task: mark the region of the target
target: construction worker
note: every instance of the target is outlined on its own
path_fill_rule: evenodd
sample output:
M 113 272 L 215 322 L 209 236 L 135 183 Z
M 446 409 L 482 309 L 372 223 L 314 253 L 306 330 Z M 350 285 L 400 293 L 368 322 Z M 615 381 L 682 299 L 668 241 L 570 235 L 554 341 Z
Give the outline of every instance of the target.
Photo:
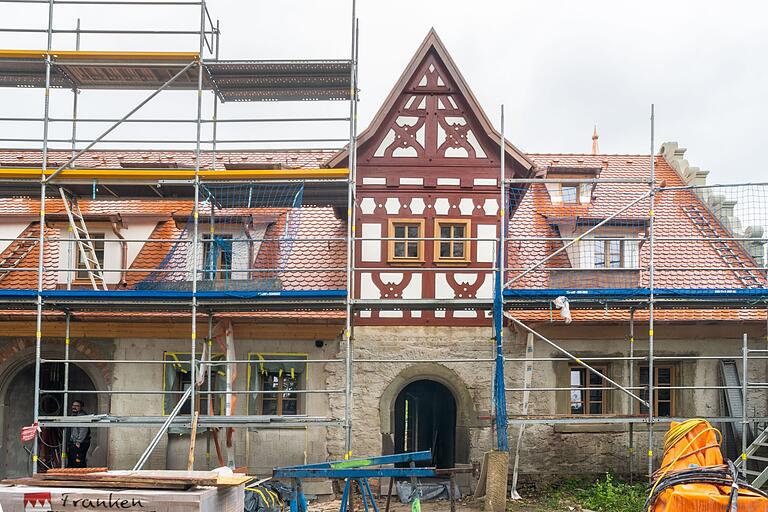
M 83 468 L 87 467 L 87 453 L 89 449 L 91 440 L 90 428 L 84 426 L 82 427 L 73 427 L 69 429 L 70 434 L 67 447 L 68 467 L 75 468 Z M 84 408 L 84 403 L 80 400 L 73 400 L 71 407 L 71 416 L 79 416 L 87 414 Z

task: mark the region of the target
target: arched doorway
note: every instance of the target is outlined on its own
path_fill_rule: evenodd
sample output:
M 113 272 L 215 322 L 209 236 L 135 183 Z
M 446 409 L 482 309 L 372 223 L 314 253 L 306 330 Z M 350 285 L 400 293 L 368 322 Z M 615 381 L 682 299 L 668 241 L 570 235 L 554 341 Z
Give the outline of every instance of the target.
M 394 435 L 395 453 L 431 450 L 433 455 L 432 463 L 439 468 L 454 467 L 456 460 L 456 426 L 457 410 L 455 398 L 450 390 L 441 383 L 431 380 L 417 380 L 405 386 L 398 395 L 395 402 L 394 418 L 395 422 Z
M 33 423 L 33 411 L 35 368 L 31 362 L 16 373 L 8 385 L 3 401 L 4 410 L 3 441 L 4 450 L 0 470 L 5 478 L 25 476 L 31 473 L 31 456 L 21 443 L 19 437 L 21 428 Z M 60 428 L 43 429 L 39 436 L 40 471 L 44 471 L 45 465 L 61 465 L 60 445 L 62 433 Z M 41 366 L 41 389 L 55 391 L 64 389 L 64 363 L 46 363 Z M 64 403 L 64 391 L 43 394 L 40 398 L 40 415 L 63 415 L 63 408 L 69 405 Z M 69 364 L 69 388 L 73 390 L 94 391 L 95 387 L 89 376 L 77 365 Z M 97 396 L 93 394 L 70 392 L 67 401 L 80 400 L 84 402 L 86 411 L 91 412 L 95 411 L 97 406 Z M 92 440 L 91 454 L 98 445 L 98 429 L 92 429 Z M 89 466 L 103 465 L 103 461 L 89 457 Z M 27 449 L 32 450 L 31 443 L 26 443 Z M 103 452 L 94 458 L 103 459 Z

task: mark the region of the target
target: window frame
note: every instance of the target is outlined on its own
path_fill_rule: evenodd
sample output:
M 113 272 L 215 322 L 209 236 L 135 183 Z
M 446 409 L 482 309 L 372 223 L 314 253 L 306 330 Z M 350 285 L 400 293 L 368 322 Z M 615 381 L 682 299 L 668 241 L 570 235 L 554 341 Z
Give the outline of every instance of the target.
M 626 263 L 626 241 L 620 236 L 606 236 L 604 237 L 597 237 L 591 238 L 593 254 L 593 268 L 598 269 L 620 269 L 627 268 Z M 619 265 L 614 267 L 610 265 L 611 261 L 611 244 L 615 242 L 619 243 Z M 597 248 L 601 244 L 603 248 L 603 265 L 598 267 L 597 258 L 598 253 Z M 605 264 L 607 260 L 608 265 Z M 622 240 L 616 240 L 620 238 Z
M 389 263 L 424 263 L 424 229 L 425 223 L 424 219 L 395 218 L 388 220 L 388 234 L 387 238 L 388 258 Z M 408 237 L 395 239 L 395 228 L 400 225 L 414 225 L 418 226 L 418 236 L 416 237 L 417 249 L 417 257 L 395 257 L 395 244 L 399 242 L 403 242 L 407 244 L 409 240 L 413 240 Z M 407 253 L 407 245 L 406 246 L 406 255 Z
M 73 242 L 74 262 L 73 268 L 75 268 L 72 283 L 75 284 L 90 284 L 90 279 L 87 271 L 84 266 L 81 271 L 80 268 L 81 260 L 82 256 L 78 242 Z M 98 231 L 93 233 L 89 232 L 88 237 L 93 240 L 94 248 L 97 260 L 99 260 L 99 252 L 101 252 L 101 258 L 99 262 L 99 266 L 103 271 L 106 254 L 106 232 Z M 80 272 L 84 272 L 84 277 L 79 276 Z M 100 241 L 101 249 L 96 249 Z
M 187 368 L 186 372 L 182 370 L 176 370 L 179 371 L 189 374 L 189 360 L 183 361 L 179 361 L 177 357 L 175 361 L 169 360 L 168 357 L 181 356 L 190 356 L 191 352 L 185 351 L 163 351 L 163 358 L 162 372 L 163 378 L 163 391 L 184 391 L 183 386 L 177 390 L 172 390 L 168 389 L 166 378 L 167 365 L 175 366 L 175 364 L 182 365 Z M 201 402 L 205 399 L 206 403 L 205 412 L 202 412 L 203 407 L 200 408 L 200 415 L 209 415 L 208 399 L 219 402 L 218 407 L 219 412 L 216 411 L 216 406 L 214 403 L 214 411 L 213 415 L 221 414 L 225 409 L 224 402 L 226 397 L 222 394 L 215 394 L 207 395 L 207 380 L 204 380 L 200 390 L 197 392 Z M 162 416 L 168 416 L 173 408 L 177 405 L 181 397 L 181 394 L 167 395 L 163 395 L 162 410 Z M 225 353 L 213 353 L 211 356 L 212 363 L 214 363 L 218 360 L 226 360 Z M 210 373 L 205 379 L 210 379 L 215 372 L 217 368 L 225 366 L 224 364 L 212 364 Z M 170 410 L 166 410 L 166 399 L 169 395 L 176 400 L 172 405 Z M 215 380 L 211 382 L 211 391 L 224 391 L 216 389 Z M 202 352 L 196 355 L 197 360 L 203 356 Z
M 435 219 L 434 224 L 434 242 L 433 257 L 435 262 L 442 263 L 469 263 L 471 260 L 471 240 L 461 240 L 457 241 L 464 244 L 464 256 L 460 258 L 456 257 L 442 257 L 440 254 L 441 244 L 447 240 L 450 246 L 452 254 L 454 245 L 458 242 L 452 237 L 447 239 L 443 239 L 441 235 L 441 231 L 442 225 L 459 226 L 463 226 L 465 234 L 462 238 L 471 238 L 471 220 L 467 219 L 448 218 L 446 219 Z
M 250 393 L 251 390 L 264 391 L 263 384 L 263 375 L 258 370 L 254 371 L 254 367 L 263 362 L 267 362 L 271 359 L 265 359 L 265 356 L 277 360 L 289 358 L 294 358 L 304 366 L 304 371 L 298 373 L 296 380 L 296 390 L 301 391 L 306 389 L 308 379 L 309 365 L 305 360 L 310 358 L 308 353 L 252 352 L 248 354 L 247 381 L 247 388 Z M 276 414 L 271 416 L 300 416 L 305 415 L 306 406 L 305 393 L 295 393 L 296 397 L 296 410 L 295 414 L 283 414 L 282 407 L 282 397 L 280 392 L 269 395 L 277 397 Z M 249 415 L 264 415 L 264 397 L 268 395 L 264 393 L 258 393 L 254 399 L 254 395 L 248 395 L 247 411 Z M 257 379 L 258 388 L 253 388 L 253 378 Z M 255 403 L 257 410 L 253 411 L 251 406 Z
M 572 407 L 573 402 L 571 394 L 574 390 L 569 390 L 567 409 L 569 415 L 578 416 L 605 416 L 609 414 L 610 404 L 610 390 L 606 389 L 601 389 L 601 398 L 600 403 L 602 408 L 600 413 L 593 413 L 589 412 L 591 403 L 595 403 L 590 398 L 589 394 L 590 392 L 589 388 L 593 387 L 607 388 L 605 379 L 601 377 L 602 384 L 598 385 L 591 384 L 589 377 L 594 373 L 582 365 L 574 364 L 568 364 L 568 385 L 572 388 L 574 387 L 571 383 L 571 373 L 575 370 L 582 371 L 584 376 L 584 384 L 575 387 L 585 388 L 580 390 L 582 394 L 583 413 L 574 413 Z M 593 365 L 594 369 L 607 376 L 609 371 L 609 365 Z
M 660 363 L 654 362 L 654 395 L 653 399 L 654 417 L 659 418 L 668 418 L 675 417 L 676 411 L 676 389 L 669 389 L 669 400 L 664 400 L 663 403 L 669 403 L 670 410 L 669 415 L 659 416 L 659 405 L 658 392 L 660 388 L 665 387 L 674 388 L 678 379 L 678 373 L 680 365 L 673 362 L 662 362 Z M 647 401 L 648 397 L 648 392 L 647 390 L 648 382 L 642 382 L 642 370 L 650 367 L 646 364 L 641 364 L 638 368 L 637 376 L 638 380 L 638 386 L 645 388 L 640 390 L 640 397 Z M 661 368 L 669 369 L 670 375 L 669 384 L 665 386 L 658 386 L 658 373 Z M 638 403 L 638 410 L 640 414 L 648 414 L 648 408 Z
M 202 263 L 201 276 L 203 281 L 226 281 L 234 279 L 234 248 L 235 237 L 233 233 L 205 233 L 201 235 L 202 253 Z M 230 241 L 229 266 L 226 270 L 218 264 L 215 272 L 206 269 L 206 264 L 209 252 L 208 247 L 214 243 L 216 237 Z M 221 259 L 225 252 L 217 248 L 216 260 L 220 265 Z
M 580 195 L 581 197 L 581 183 L 571 183 L 565 184 L 561 183 L 559 184 L 560 190 L 560 197 L 562 204 L 572 205 L 577 204 L 581 204 Z M 565 188 L 573 188 L 576 192 L 575 196 L 574 201 L 566 201 L 566 196 L 564 192 Z

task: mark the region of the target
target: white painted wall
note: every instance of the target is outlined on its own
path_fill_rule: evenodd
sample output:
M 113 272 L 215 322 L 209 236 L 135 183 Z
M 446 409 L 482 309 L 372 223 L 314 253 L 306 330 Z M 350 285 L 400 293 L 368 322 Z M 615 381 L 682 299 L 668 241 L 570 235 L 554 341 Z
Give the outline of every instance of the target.
M 26 221 L 10 221 L 6 222 L 0 223 L 0 238 L 9 239 L 19 237 L 22 232 L 29 226 L 30 222 Z M 12 240 L 0 240 L 0 253 L 4 251 L 12 242 Z

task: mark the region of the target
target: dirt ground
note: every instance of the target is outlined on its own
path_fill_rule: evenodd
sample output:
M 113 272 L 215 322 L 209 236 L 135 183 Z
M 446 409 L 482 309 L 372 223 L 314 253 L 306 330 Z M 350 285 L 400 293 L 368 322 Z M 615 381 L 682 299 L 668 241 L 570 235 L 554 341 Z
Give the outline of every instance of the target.
M 420 507 L 423 512 L 450 512 L 450 503 L 446 500 L 423 502 Z M 309 505 L 309 512 L 329 512 L 338 511 L 340 506 L 340 500 L 334 500 L 329 502 L 312 504 Z M 456 512 L 480 512 L 482 509 L 482 501 L 464 500 L 457 501 Z M 411 508 L 411 504 L 402 504 L 396 499 L 392 499 L 390 506 L 390 512 L 410 512 Z M 377 499 L 377 506 L 381 512 L 385 511 L 385 499 Z M 355 511 L 360 512 L 365 512 L 361 502 L 357 502 L 355 507 Z M 517 509 L 521 511 L 525 509 Z

